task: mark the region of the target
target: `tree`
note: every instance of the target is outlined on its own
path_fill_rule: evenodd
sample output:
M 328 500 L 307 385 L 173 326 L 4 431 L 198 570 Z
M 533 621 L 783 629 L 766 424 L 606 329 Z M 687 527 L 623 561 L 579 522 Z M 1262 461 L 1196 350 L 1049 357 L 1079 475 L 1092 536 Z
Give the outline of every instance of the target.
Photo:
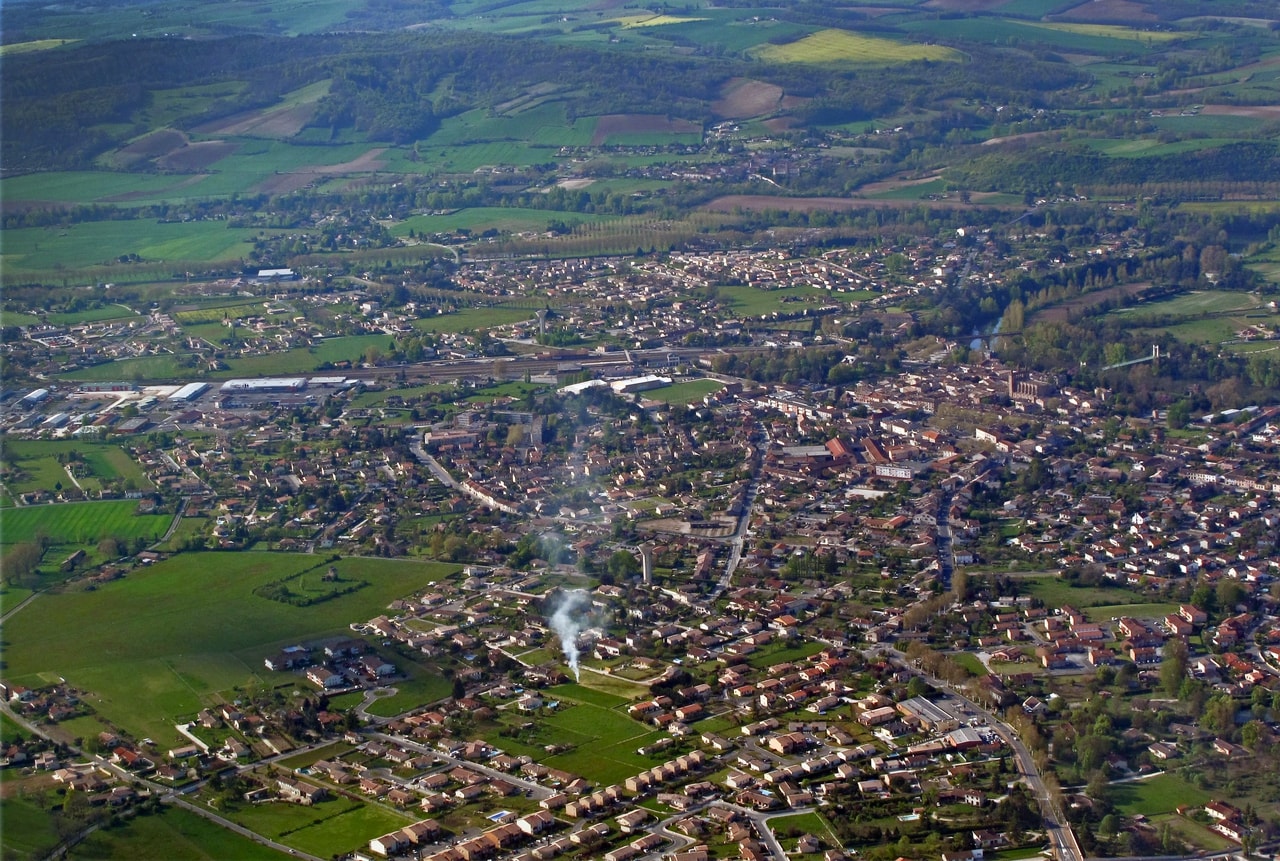
M 1182 685 L 1183 680 L 1187 677 L 1188 659 L 1188 650 L 1186 642 L 1178 637 L 1173 637 L 1164 645 L 1160 672 L 1162 688 L 1171 697 L 1177 697 Z
M 453 679 L 451 697 L 456 701 L 465 698 L 466 692 L 465 682 L 460 677 L 456 677 Z
M 116 537 L 108 536 L 101 539 L 98 545 L 97 550 L 99 555 L 106 559 L 113 559 L 123 555 L 123 548 L 121 542 Z

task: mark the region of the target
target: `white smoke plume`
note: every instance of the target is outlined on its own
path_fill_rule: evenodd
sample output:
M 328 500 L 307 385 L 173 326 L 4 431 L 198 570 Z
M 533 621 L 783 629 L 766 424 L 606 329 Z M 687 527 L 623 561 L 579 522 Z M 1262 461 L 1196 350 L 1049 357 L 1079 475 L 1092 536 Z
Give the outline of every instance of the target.
M 589 624 L 589 613 L 584 608 L 590 608 L 590 598 L 587 592 L 582 590 L 563 591 L 552 600 L 552 612 L 549 618 L 549 624 L 558 636 L 569 667 L 576 681 L 580 679 L 580 654 L 577 642 L 578 635 Z

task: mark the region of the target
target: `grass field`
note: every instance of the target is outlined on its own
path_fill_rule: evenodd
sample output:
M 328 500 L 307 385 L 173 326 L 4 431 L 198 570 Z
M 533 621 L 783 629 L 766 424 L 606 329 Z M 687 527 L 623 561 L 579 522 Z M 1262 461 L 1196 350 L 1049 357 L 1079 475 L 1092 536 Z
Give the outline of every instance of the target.
M 140 736 L 176 740 L 173 723 L 236 686 L 285 678 L 262 670 L 262 657 L 285 645 L 346 633 L 349 622 L 379 615 L 392 599 L 404 596 L 457 569 L 450 565 L 356 558 L 335 562 L 341 577 L 368 581 L 367 588 L 303 609 L 256 597 L 255 587 L 314 566 L 319 560 L 310 556 L 246 552 L 183 554 L 94 591 L 43 596 L 37 613 L 20 613 L 6 623 L 7 673 L 33 681 L 41 672 L 55 672 L 94 694 L 92 705 L 108 720 Z
M 636 753 L 636 749 L 649 743 L 665 734 L 634 720 L 619 710 L 624 699 L 585 691 L 577 685 L 567 685 L 551 689 L 546 694 L 548 700 L 555 701 L 555 692 L 564 691 L 559 709 L 545 713 L 538 722 L 540 743 L 574 744 L 574 750 L 544 760 L 547 765 L 590 777 L 604 783 L 618 782 L 654 764 L 651 760 Z
M 54 544 L 92 545 L 104 537 L 111 536 L 127 541 L 139 537 L 151 541 L 163 534 L 172 519 L 169 515 L 136 515 L 138 504 L 137 500 L 111 500 L 106 501 L 29 506 L 3 509 L 3 533 L 0 537 L 0 543 L 9 544 L 31 541 L 39 535 L 47 536 Z
M 854 301 L 874 297 L 873 293 L 866 291 L 846 293 L 835 293 L 810 287 L 791 287 L 775 290 L 765 290 L 747 285 L 718 286 L 717 293 L 720 300 L 729 303 L 735 313 L 745 316 L 762 316 L 777 311 L 794 311 L 803 306 L 795 300 L 810 300 L 821 303 L 828 301 Z
M 1135 50 L 1154 47 L 1155 41 L 1140 38 L 1148 34 L 1136 30 L 1122 35 L 1110 33 L 1106 35 L 1063 29 L 1058 25 L 1043 25 L 1038 22 L 1021 21 L 987 17 L 973 17 L 957 19 L 934 19 L 907 21 L 900 25 L 903 30 L 947 40 L 960 39 L 983 43 L 1028 47 L 1039 44 L 1058 50 L 1106 56 L 1131 55 Z
M 1129 603 L 1125 604 L 1103 604 L 1084 609 L 1085 617 L 1091 622 L 1107 622 L 1114 618 L 1129 616 L 1141 619 L 1158 619 L 1164 616 L 1177 611 L 1179 605 L 1175 603 Z
M 3 839 L 0 843 L 0 858 L 4 861 L 20 861 L 43 858 L 59 843 L 59 836 L 54 827 L 53 819 L 33 801 L 10 793 L 6 793 L 0 799 L 0 820 L 3 824 Z
M 87 474 L 75 478 L 87 490 L 100 490 L 103 481 L 120 480 L 140 489 L 149 489 L 151 485 L 140 465 L 119 446 L 97 442 L 43 441 L 14 440 L 6 443 L 0 458 L 5 467 L 5 484 L 13 493 L 20 494 L 37 490 L 54 492 L 56 484 L 60 483 L 65 487 L 72 486 L 64 465 L 57 460 L 58 455 L 65 457 L 75 452 L 80 457 Z
M 189 811 L 172 806 L 166 806 L 161 813 L 132 818 L 123 826 L 97 831 L 70 852 L 68 858 L 101 861 L 219 861 L 233 858 L 239 861 L 272 861 L 290 857 L 223 828 Z
M 254 230 L 230 228 L 223 222 L 158 223 L 152 220 L 136 220 L 84 222 L 68 228 L 27 228 L 5 231 L 2 261 L 6 275 L 19 278 L 22 273 L 60 270 L 66 272 L 90 266 L 109 265 L 121 256 L 135 254 L 147 261 L 190 261 L 211 262 L 237 260 L 251 252 Z M 150 177 L 132 176 L 133 182 L 143 184 Z M 118 309 L 112 316 L 124 316 L 124 309 Z
M 648 395 L 653 400 L 679 405 L 700 402 L 707 395 L 723 389 L 723 384 L 715 380 L 697 379 L 674 384 Z
M 1059 608 L 1068 605 L 1080 609 L 1102 606 L 1114 606 L 1126 601 L 1131 602 L 1140 600 L 1141 596 L 1124 588 L 1078 587 L 1053 576 L 1019 579 L 1019 585 L 1043 602 L 1046 607 Z
M 901 63 L 917 60 L 944 61 L 959 61 L 963 56 L 960 52 L 940 46 L 906 43 L 878 37 L 873 37 L 836 29 L 828 29 L 811 34 L 789 44 L 763 46 L 752 51 L 755 58 L 768 62 L 791 63 L 880 65 Z
M 1148 779 L 1112 785 L 1110 790 L 1117 812 L 1127 815 L 1142 814 L 1149 816 L 1173 812 L 1181 804 L 1201 805 L 1213 798 L 1208 792 L 1198 789 L 1175 775 L 1165 774 Z

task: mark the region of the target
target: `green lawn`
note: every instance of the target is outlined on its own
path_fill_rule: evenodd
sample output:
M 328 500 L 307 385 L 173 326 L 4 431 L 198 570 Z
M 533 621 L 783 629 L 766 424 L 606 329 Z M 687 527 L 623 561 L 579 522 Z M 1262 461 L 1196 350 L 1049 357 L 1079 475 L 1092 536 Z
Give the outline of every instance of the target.
M 1045 606 L 1056 609 L 1068 605 L 1080 609 L 1105 605 L 1113 605 L 1142 601 L 1142 596 L 1123 587 L 1091 587 L 1075 586 L 1054 576 L 1025 578 L 1017 581 L 1023 589 L 1041 600 Z
M 344 559 L 334 564 L 342 577 L 368 581 L 368 587 L 310 607 L 294 607 L 256 596 L 255 587 L 324 562 L 306 554 L 243 553 L 185 553 L 92 592 L 44 595 L 39 601 L 39 612 L 22 612 L 5 624 L 7 673 L 12 677 L 33 679 L 41 672 L 63 674 L 70 683 L 91 692 L 94 709 L 121 728 L 158 739 L 176 739 L 173 721 L 194 712 L 236 686 L 275 682 L 284 676 L 265 672 L 261 658 L 285 645 L 348 633 L 348 623 L 378 616 L 390 601 L 413 592 L 457 569 L 451 565 L 358 558 Z
M 189 811 L 172 806 L 166 806 L 162 813 L 133 818 L 122 826 L 96 832 L 72 850 L 68 857 L 88 861 L 222 861 L 229 859 L 240 861 L 277 861 L 288 856 L 225 829 Z
M 656 401 L 679 405 L 700 402 L 706 395 L 719 391 L 724 385 L 716 380 L 702 379 L 695 379 L 671 385 L 660 390 L 645 395 Z
M 1091 622 L 1106 622 L 1112 619 L 1127 616 L 1147 619 L 1152 618 L 1160 618 L 1168 614 L 1176 612 L 1179 604 L 1173 603 L 1129 603 L 1121 604 L 1098 605 L 1085 609 L 1085 616 Z
M 636 753 L 637 748 L 651 743 L 665 734 L 635 720 L 618 710 L 587 703 L 571 703 L 565 699 L 559 709 L 545 713 L 539 720 L 539 743 L 573 744 L 575 750 L 546 759 L 545 764 L 607 783 L 619 782 L 656 763 Z M 572 695 L 582 696 L 576 689 Z
M 1181 804 L 1202 805 L 1213 797 L 1210 793 L 1196 788 L 1182 779 L 1171 774 L 1164 774 L 1148 779 L 1111 785 L 1110 790 L 1117 812 L 1126 815 L 1144 814 L 1150 816 L 1172 812 Z

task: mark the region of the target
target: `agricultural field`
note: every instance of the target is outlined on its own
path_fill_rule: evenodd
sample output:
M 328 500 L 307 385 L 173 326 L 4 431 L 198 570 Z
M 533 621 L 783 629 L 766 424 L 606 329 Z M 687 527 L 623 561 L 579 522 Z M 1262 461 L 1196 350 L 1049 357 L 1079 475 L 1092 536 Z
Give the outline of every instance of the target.
M 138 537 L 151 542 L 164 533 L 172 519 L 170 515 L 137 515 L 137 500 L 114 500 L 108 501 L 37 505 L 4 509 L 2 543 L 10 544 L 32 541 L 42 534 L 55 546 L 83 546 L 88 550 L 102 538 L 110 536 L 129 542 Z
M 275 683 L 290 677 L 265 672 L 261 657 L 288 644 L 348 633 L 349 622 L 378 615 L 392 599 L 404 596 L 457 569 L 451 565 L 372 559 L 344 559 L 333 563 L 342 578 L 366 580 L 366 588 L 305 608 L 289 606 L 254 595 L 257 587 L 314 566 L 319 559 L 304 555 L 244 552 L 240 553 L 186 553 L 89 592 L 45 595 L 38 603 L 6 622 L 6 661 L 10 676 L 40 685 L 41 673 L 57 673 L 79 688 L 92 692 L 91 703 L 100 715 L 137 735 L 176 741 L 173 722 L 207 704 L 219 702 L 233 687 Z M 62 635 L 70 629 L 79 633 L 73 640 Z
M 1253 294 L 1212 290 L 1194 292 L 1113 312 L 1112 316 L 1131 321 L 1133 328 L 1153 335 L 1165 334 L 1190 343 L 1219 343 L 1240 339 L 1243 333 L 1252 332 L 1257 343 L 1266 344 L 1261 338 L 1280 327 L 1280 316 Z
M 44 858 L 56 847 L 60 839 L 53 820 L 33 799 L 25 798 L 15 792 L 5 792 L 0 798 L 0 819 L 4 824 L 4 834 L 3 843 L 0 847 L 0 858 L 4 861 L 25 861 Z
M 872 65 L 901 63 L 917 60 L 944 61 L 958 61 L 963 58 L 959 52 L 942 46 L 907 43 L 834 29 L 818 31 L 786 45 L 770 45 L 756 49 L 753 54 L 760 60 L 784 63 Z
M 98 830 L 68 853 L 67 858 L 99 861 L 216 861 L 233 858 L 243 861 L 278 861 L 288 856 L 214 824 L 194 813 L 172 805 L 163 807 L 160 813 L 135 817 L 120 826 Z
M 899 26 L 905 31 L 949 41 L 960 39 L 973 42 L 1027 47 L 1041 45 L 1056 50 L 1111 57 L 1132 55 L 1135 51 L 1148 51 L 1164 43 L 1163 36 L 1168 35 L 1178 37 L 1184 34 L 1164 34 L 1119 27 L 1096 32 L 1062 28 L 1076 26 L 993 18 L 973 18 L 953 19 L 924 19 L 902 22 Z
M 64 228 L 29 228 L 4 231 L 4 252 L 0 258 L 6 278 L 21 279 L 42 272 L 60 272 L 65 277 L 75 277 L 76 270 L 111 264 L 126 256 L 135 255 L 143 261 L 189 262 L 208 263 L 237 260 L 251 252 L 254 230 L 230 228 L 223 222 L 160 223 L 141 219 L 135 220 L 87 222 Z M 124 309 L 117 309 L 116 317 L 125 314 Z

